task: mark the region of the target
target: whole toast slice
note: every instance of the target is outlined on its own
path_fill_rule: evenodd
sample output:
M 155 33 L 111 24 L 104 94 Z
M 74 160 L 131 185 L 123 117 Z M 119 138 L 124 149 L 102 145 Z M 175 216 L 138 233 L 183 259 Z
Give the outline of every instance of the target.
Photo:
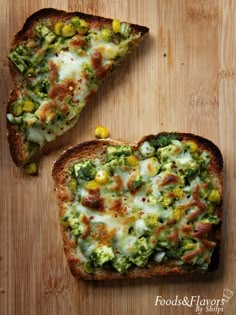
M 8 58 L 10 61 L 9 65 L 14 84 L 7 107 L 7 117 L 8 139 L 12 158 L 17 166 L 23 166 L 30 161 L 34 160 L 36 156 L 47 143 L 53 141 L 74 126 L 78 120 L 81 111 L 86 104 L 91 95 L 95 93 L 104 79 L 124 57 L 130 53 L 133 49 L 148 32 L 148 28 L 146 27 L 78 12 L 66 12 L 53 9 L 42 9 L 29 17 L 20 31 L 15 35 Z
M 141 277 L 146 278 L 154 276 L 212 271 L 219 266 L 220 230 L 222 217 L 223 185 L 222 181 L 223 161 L 220 150 L 210 140 L 191 134 L 176 132 L 145 136 L 139 142 L 132 144 L 110 139 L 84 142 L 65 151 L 54 164 L 52 171 L 58 203 L 60 220 L 65 252 L 72 274 L 77 278 L 92 280 L 131 278 Z

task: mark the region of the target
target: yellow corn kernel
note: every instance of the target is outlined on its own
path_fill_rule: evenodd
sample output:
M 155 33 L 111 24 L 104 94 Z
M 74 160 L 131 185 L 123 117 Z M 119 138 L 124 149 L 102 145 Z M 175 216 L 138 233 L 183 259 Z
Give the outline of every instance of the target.
M 77 183 L 76 178 L 75 180 L 74 178 L 70 180 L 69 184 L 69 188 L 74 192 L 75 192 L 77 187 Z
M 119 33 L 120 29 L 120 21 L 118 19 L 114 19 L 112 22 L 112 28 L 114 33 Z
M 64 25 L 65 24 L 61 22 L 57 22 L 54 27 L 54 33 L 59 36 L 62 35 L 62 29 Z
M 168 192 L 166 195 L 166 192 L 163 196 L 163 199 L 161 203 L 163 207 L 167 207 L 172 204 L 173 200 L 173 198 L 169 196 L 168 197 Z
M 182 210 L 178 208 L 175 208 L 173 211 L 173 219 L 177 221 L 181 218 L 182 212 Z
M 136 156 L 132 155 L 131 155 L 127 157 L 126 160 L 129 165 L 134 167 L 138 165 L 138 158 Z
M 198 151 L 198 146 L 195 142 L 191 141 L 187 141 L 186 144 L 189 148 L 190 152 L 195 153 Z
M 95 131 L 95 135 L 97 138 L 104 139 L 109 137 L 109 132 L 107 128 L 100 125 L 96 127 Z
M 88 32 L 89 26 L 88 22 L 84 21 L 86 20 L 80 19 L 80 23 L 78 27 L 76 27 L 76 31 L 80 34 L 83 35 Z
M 28 100 L 25 100 L 23 106 L 23 111 L 27 112 L 31 112 L 35 109 L 35 105 L 32 101 Z
M 109 175 L 107 171 L 105 170 L 99 169 L 101 170 L 98 170 L 95 177 L 95 181 L 100 184 L 102 184 L 102 185 L 107 183 Z
M 194 248 L 195 246 L 195 244 L 193 243 L 188 243 L 186 244 L 182 247 L 186 250 L 190 250 Z
M 173 190 L 174 195 L 179 199 L 182 199 L 184 197 L 184 193 L 180 187 L 175 187 Z
M 100 185 L 94 180 L 87 182 L 87 184 L 85 186 L 86 189 L 89 190 L 96 190 L 100 188 Z
M 71 37 L 76 34 L 76 30 L 73 25 L 69 24 L 67 24 L 63 26 L 61 32 L 61 33 L 63 37 L 67 37 L 67 38 Z
M 152 215 L 148 215 L 145 221 L 147 225 L 152 227 L 156 225 L 157 225 L 158 221 L 158 216 L 154 214 L 150 214 Z
M 111 35 L 112 37 L 111 31 L 108 29 L 103 29 L 100 34 L 102 39 L 105 41 L 109 42 L 111 39 Z
M 221 199 L 221 197 L 219 191 L 215 190 L 216 189 L 213 189 L 208 196 L 208 200 L 215 203 L 219 203 Z
M 27 174 L 32 175 L 37 175 L 38 170 L 37 165 L 37 164 L 33 162 L 34 163 L 30 163 L 24 166 L 24 169 Z

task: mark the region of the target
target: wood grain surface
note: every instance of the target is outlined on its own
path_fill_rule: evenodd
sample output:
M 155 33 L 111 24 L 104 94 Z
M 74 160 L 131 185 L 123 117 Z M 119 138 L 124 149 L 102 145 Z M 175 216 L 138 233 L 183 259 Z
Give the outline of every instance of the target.
M 161 296 L 167 301 L 171 299 L 198 296 L 202 299 L 214 300 L 222 298 L 224 288 L 235 292 L 233 297 L 219 310 L 218 314 L 236 315 L 236 218 L 235 214 L 236 194 L 235 178 L 236 132 L 235 124 L 236 110 L 236 1 L 232 0 L 92 0 L 7 0 L 0 0 L 1 9 L 0 14 L 0 87 L 1 103 L 0 144 L 1 155 L 0 160 L 0 315 L 78 315 L 123 315 L 163 314 L 178 315 L 197 314 L 195 304 L 191 307 L 187 306 L 155 305 L 156 297 Z M 218 272 L 211 274 L 187 277 L 154 278 L 147 280 L 137 280 L 102 282 L 89 282 L 77 281 L 71 276 L 63 251 L 56 203 L 51 176 L 52 163 L 61 152 L 69 146 L 94 137 L 94 130 L 97 124 L 103 124 L 109 128 L 112 137 L 133 141 L 138 139 L 143 135 L 164 131 L 179 131 L 196 133 L 214 141 L 222 151 L 225 163 L 225 195 L 221 261 L 221 266 Z M 8 70 L 7 57 L 13 34 L 19 30 L 27 17 L 42 7 L 51 7 L 72 11 L 78 10 L 84 12 L 114 18 L 148 26 L 150 30 L 149 36 L 142 44 L 109 78 L 83 111 L 78 125 L 55 144 L 52 152 L 43 158 L 40 163 L 40 172 L 38 177 L 28 177 L 15 167 L 11 159 L 6 138 L 5 106 L 12 84 Z M 201 314 L 217 314 L 217 309 L 210 311 L 203 305 Z

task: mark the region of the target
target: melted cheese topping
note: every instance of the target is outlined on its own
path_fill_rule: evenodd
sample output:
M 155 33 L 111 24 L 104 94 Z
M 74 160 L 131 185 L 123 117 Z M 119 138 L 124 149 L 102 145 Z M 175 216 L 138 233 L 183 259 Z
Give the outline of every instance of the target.
M 176 265 L 182 265 L 189 264 L 194 267 L 206 271 L 215 243 L 208 240 L 208 233 L 213 224 L 217 224 L 220 220 L 214 213 L 213 209 L 219 200 L 212 203 L 208 197 L 217 187 L 217 179 L 208 173 L 207 168 L 210 158 L 199 150 L 193 154 L 188 148 L 188 145 L 179 141 L 174 141 L 163 148 L 153 148 L 151 157 L 143 158 L 143 146 L 139 152 L 131 152 L 139 159 L 137 165 L 131 166 L 128 159 L 120 153 L 116 155 L 107 163 L 103 163 L 97 159 L 91 164 L 75 164 L 77 185 L 74 204 L 69 203 L 64 217 L 68 220 L 71 232 L 77 235 L 82 253 L 87 261 L 95 266 L 110 262 L 118 271 L 127 269 L 131 265 L 144 266 L 151 257 L 157 262 L 170 259 L 175 261 Z M 102 184 L 97 183 L 94 179 L 96 172 L 101 169 L 106 170 L 109 174 L 108 180 Z M 86 218 L 86 222 L 79 220 L 79 226 L 74 227 L 70 217 L 81 216 Z M 199 168 L 189 171 L 189 167 L 196 164 Z M 84 223 L 89 232 L 84 236 Z M 92 251 L 86 249 L 84 244 L 88 244 Z M 112 253 L 109 259 L 108 253 Z
M 68 80 L 66 79 L 79 80 L 82 76 L 83 78 L 83 66 L 87 64 L 87 65 L 91 66 L 91 61 L 89 57 L 87 55 L 86 57 L 82 56 L 83 57 L 76 55 L 76 54 L 69 51 L 61 51 L 58 55 L 51 58 L 50 60 L 54 62 L 57 67 L 59 76 L 59 81 Z

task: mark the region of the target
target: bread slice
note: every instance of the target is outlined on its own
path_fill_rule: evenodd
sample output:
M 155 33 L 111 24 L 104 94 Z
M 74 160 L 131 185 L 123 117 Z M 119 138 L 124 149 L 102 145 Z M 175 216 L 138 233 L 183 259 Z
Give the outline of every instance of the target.
M 51 9 L 42 9 L 29 17 L 20 31 L 14 37 L 9 55 L 9 61 L 10 71 L 14 84 L 7 107 L 7 123 L 9 144 L 12 157 L 17 166 L 23 166 L 31 160 L 33 160 L 47 143 L 52 141 L 75 125 L 79 118 L 80 113 L 90 97 L 95 93 L 103 80 L 124 57 L 130 53 L 133 49 L 148 32 L 148 28 L 146 27 L 92 15 L 76 12 L 68 12 Z
M 223 185 L 222 181 L 223 161 L 220 150 L 210 140 L 191 134 L 176 132 L 145 136 L 139 142 L 132 144 L 110 139 L 84 142 L 65 151 L 54 164 L 52 171 L 58 203 L 60 219 L 65 251 L 72 274 L 78 279 L 95 280 L 147 277 L 174 274 L 182 274 L 215 270 L 219 265 L 220 231 L 222 217 Z

